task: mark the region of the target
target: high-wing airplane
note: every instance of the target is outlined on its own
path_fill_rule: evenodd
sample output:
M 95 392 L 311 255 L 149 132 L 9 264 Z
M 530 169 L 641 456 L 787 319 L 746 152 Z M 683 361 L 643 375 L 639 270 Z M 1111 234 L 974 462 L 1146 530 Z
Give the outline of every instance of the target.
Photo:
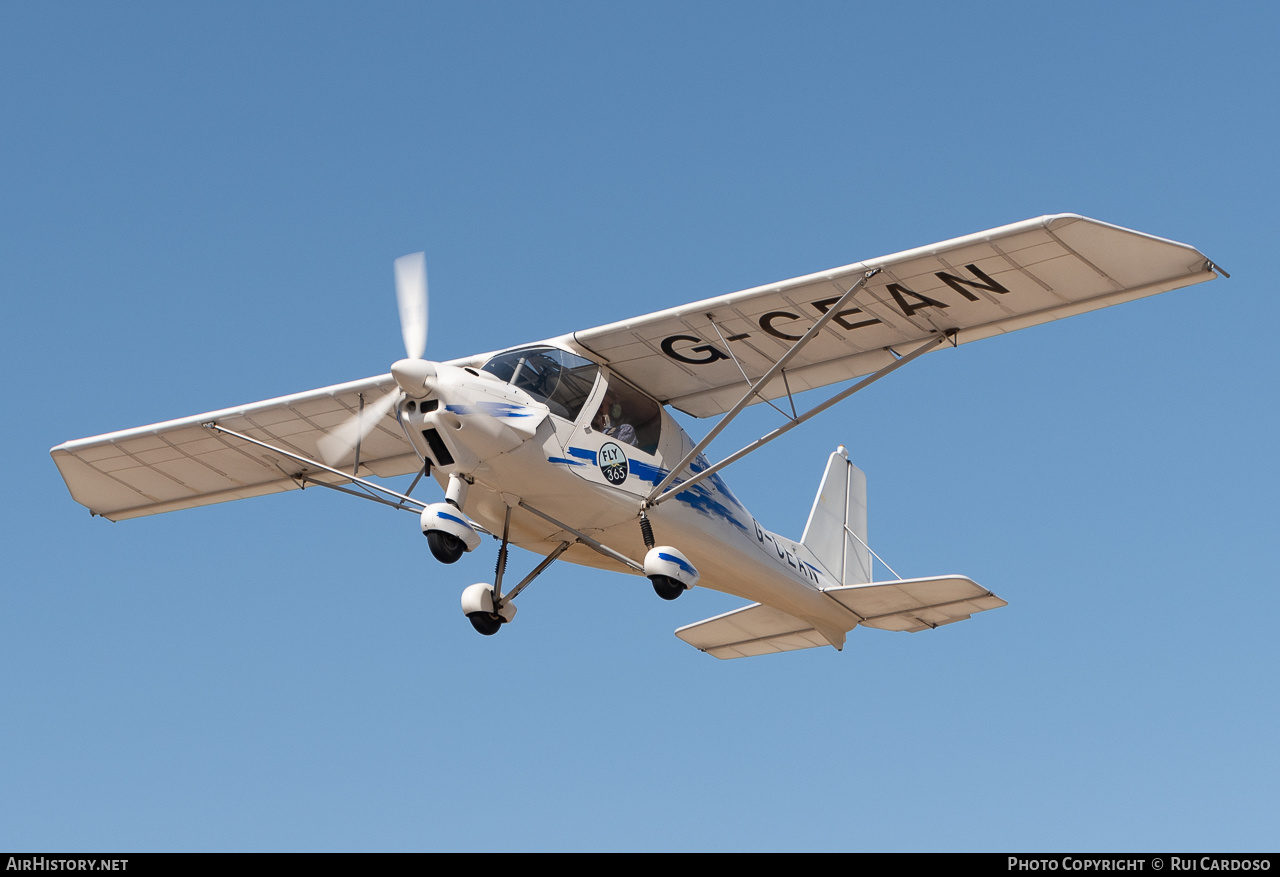
M 396 285 L 406 356 L 382 376 L 61 444 L 50 451 L 75 501 L 114 521 L 312 486 L 324 487 L 417 513 L 433 557 L 447 564 L 480 547 L 482 532 L 499 541 L 495 580 L 465 588 L 461 608 L 478 632 L 491 636 L 516 616 L 515 598 L 556 560 L 646 576 L 659 596 L 672 601 L 695 584 L 736 595 L 752 604 L 676 630 L 681 639 L 718 658 L 744 657 L 828 645 L 842 649 L 847 633 L 858 626 L 915 633 L 1008 604 L 970 579 L 957 575 L 873 582 L 864 475 L 841 448 L 830 456 L 803 535 L 796 541 L 768 531 L 745 509 L 719 475 L 724 467 L 925 353 L 1205 281 L 1226 273 L 1189 246 L 1071 214 L 1047 216 L 522 346 L 447 362 L 426 361 L 427 317 L 426 269 L 422 253 L 396 260 Z M 787 417 L 784 425 L 713 464 L 703 451 L 748 404 L 772 404 Z M 504 576 L 510 544 L 545 557 L 512 588 Z M 696 443 L 672 418 L 665 406 L 719 422 Z M 858 379 L 808 411 L 796 411 L 795 393 Z M 444 501 L 428 502 L 411 494 L 425 475 L 444 488 Z M 415 476 L 403 493 L 365 477 Z

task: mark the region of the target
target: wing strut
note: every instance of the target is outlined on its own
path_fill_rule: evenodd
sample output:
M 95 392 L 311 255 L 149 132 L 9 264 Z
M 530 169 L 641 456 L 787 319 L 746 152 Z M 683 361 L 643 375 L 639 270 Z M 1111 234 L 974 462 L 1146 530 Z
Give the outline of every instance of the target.
M 345 481 L 355 483 L 370 491 L 384 494 L 395 498 L 402 504 L 406 503 L 423 510 L 428 504 L 375 483 L 331 467 L 319 462 L 261 441 L 221 426 L 214 421 L 210 421 L 201 425 L 207 429 L 243 440 L 301 463 L 338 476 Z M 308 478 L 314 484 L 321 484 L 328 487 L 336 487 Z
M 413 490 L 424 476 L 430 474 L 431 464 L 430 460 L 425 460 L 422 468 L 418 471 L 409 487 L 405 492 L 406 495 L 411 495 Z
M 661 486 L 672 481 L 676 473 L 688 465 L 688 457 L 672 470 L 660 487 L 649 494 L 642 504 L 642 510 L 659 504 L 672 496 L 689 488 L 771 441 L 775 439 L 869 385 L 943 343 L 954 338 L 954 331 L 936 334 L 919 347 L 806 412 L 793 418 L 788 422 L 713 465 L 699 471 L 690 479 L 660 493 Z M 699 450 L 706 445 L 705 439 L 695 451 Z
M 810 328 L 759 380 L 752 384 L 745 395 L 712 429 L 668 474 L 650 493 L 643 502 L 642 509 L 655 504 L 655 500 L 702 452 L 711 441 L 751 402 L 752 398 L 788 365 L 793 358 L 839 313 L 861 287 L 880 272 L 881 268 L 874 268 L 865 272 L 844 294 L 835 305 L 826 311 Z
M 522 508 L 574 535 L 581 542 L 601 554 L 617 561 L 635 571 L 643 574 L 644 566 L 628 557 L 541 511 L 521 500 L 518 504 Z
M 507 594 L 503 596 L 502 589 L 503 577 L 506 569 L 508 552 L 511 515 L 512 507 L 508 505 L 506 509 L 499 553 L 495 569 L 495 580 L 492 598 L 496 607 L 509 603 L 517 596 L 537 577 L 567 550 L 571 547 L 572 543 L 564 540 L 551 552 L 518 584 Z

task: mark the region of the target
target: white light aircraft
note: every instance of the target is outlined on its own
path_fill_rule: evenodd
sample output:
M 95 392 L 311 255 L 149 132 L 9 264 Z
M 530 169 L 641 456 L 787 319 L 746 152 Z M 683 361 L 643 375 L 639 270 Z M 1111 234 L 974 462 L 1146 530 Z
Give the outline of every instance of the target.
M 865 480 L 842 447 L 831 456 L 799 542 L 767 531 L 741 504 L 720 477 L 721 469 L 925 353 L 1213 279 L 1224 272 L 1192 247 L 1075 215 L 1056 214 L 501 351 L 445 362 L 426 361 L 427 319 L 426 267 L 421 253 L 396 260 L 396 286 L 406 355 L 386 375 L 63 444 L 50 450 L 76 502 L 113 521 L 312 486 L 326 487 L 416 513 L 435 559 L 452 564 L 490 533 L 500 544 L 494 583 L 473 584 L 462 593 L 462 610 L 479 632 L 489 636 L 516 617 L 515 598 L 556 560 L 646 576 L 659 596 L 670 601 L 697 584 L 746 598 L 751 605 L 676 630 L 679 638 L 721 659 L 828 645 L 842 649 L 847 633 L 858 626 L 912 632 L 937 627 L 1007 603 L 968 578 L 956 575 L 872 582 Z M 788 418 L 782 426 L 712 465 L 702 452 L 747 405 L 771 403 Z M 510 544 L 545 557 L 512 588 L 503 580 Z M 705 437 L 695 443 L 666 411 L 667 405 L 699 418 L 723 415 Z M 861 378 L 808 411 L 796 412 L 794 393 Z M 425 474 L 445 489 L 444 502 L 427 502 L 411 495 Z M 403 494 L 363 476 L 415 476 Z

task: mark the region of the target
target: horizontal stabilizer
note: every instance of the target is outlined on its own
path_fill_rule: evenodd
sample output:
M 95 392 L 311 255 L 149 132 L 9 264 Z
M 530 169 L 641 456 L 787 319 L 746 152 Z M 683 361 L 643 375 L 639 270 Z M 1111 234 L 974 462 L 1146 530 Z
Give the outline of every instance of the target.
M 861 618 L 860 626 L 896 631 L 916 632 L 969 618 L 973 613 L 1007 606 L 1006 602 L 967 577 L 953 575 L 833 588 L 825 592 Z
M 895 631 L 916 632 L 967 619 L 974 613 L 1006 606 L 1006 602 L 967 577 L 951 575 L 831 588 L 824 593 L 859 616 L 859 626 Z M 757 656 L 833 644 L 810 623 L 768 606 L 757 603 L 677 629 L 678 637 L 702 651 L 721 659 Z
M 771 607 L 756 603 L 676 630 L 676 636 L 702 651 L 722 659 L 762 655 L 829 645 L 828 640 L 809 623 Z

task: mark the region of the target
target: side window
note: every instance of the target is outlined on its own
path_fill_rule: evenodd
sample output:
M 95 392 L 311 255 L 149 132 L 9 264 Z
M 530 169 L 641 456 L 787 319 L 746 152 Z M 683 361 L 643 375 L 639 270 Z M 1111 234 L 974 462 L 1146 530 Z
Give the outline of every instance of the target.
M 616 377 L 610 376 L 603 399 L 592 420 L 592 428 L 649 454 L 655 454 L 659 443 L 661 426 L 661 407 L 653 400 Z

